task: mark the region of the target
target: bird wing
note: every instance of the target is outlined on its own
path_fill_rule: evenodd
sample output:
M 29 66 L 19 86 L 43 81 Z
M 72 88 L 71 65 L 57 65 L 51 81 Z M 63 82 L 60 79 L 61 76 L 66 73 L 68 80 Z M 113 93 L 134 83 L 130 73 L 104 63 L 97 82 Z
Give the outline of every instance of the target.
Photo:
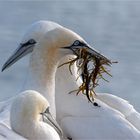
M 10 126 L 10 111 L 11 105 L 14 99 L 15 98 L 12 98 L 8 99 L 4 101 L 0 102 L 0 122 L 4 122 L 6 124 Z
M 106 106 L 104 108 L 102 103 L 101 105 L 100 103 L 102 109 L 105 109 L 102 114 L 95 111 L 95 115 L 93 116 L 71 116 L 65 117 L 61 120 L 61 124 L 60 125 L 64 131 L 64 132 L 68 137 L 72 137 L 73 139 L 77 139 L 88 140 L 92 139 L 111 140 L 139 140 L 140 138 L 140 131 L 139 131 L 128 121 L 124 117 L 120 112 L 114 111 L 114 113 L 109 111 L 111 110 L 111 108 Z
M 112 108 L 122 113 L 127 121 L 128 121 L 135 127 L 140 131 L 140 113 L 136 111 L 132 105 L 127 101 L 117 96 L 110 94 L 104 93 L 106 94 L 102 93 L 104 94 L 97 94 L 97 97 L 95 97 L 105 103 Z
M 12 130 L 5 124 L 4 123 L 0 123 L 0 140 L 13 140 L 11 139 L 16 140 L 28 140 L 18 134 L 16 133 Z

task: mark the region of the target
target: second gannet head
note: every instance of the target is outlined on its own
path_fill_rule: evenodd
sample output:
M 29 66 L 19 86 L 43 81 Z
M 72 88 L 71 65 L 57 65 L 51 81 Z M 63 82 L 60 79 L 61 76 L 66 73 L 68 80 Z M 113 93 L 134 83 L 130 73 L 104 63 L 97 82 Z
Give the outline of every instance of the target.
M 61 136 L 63 135 L 61 129 L 55 120 L 54 120 L 49 112 L 49 104 L 47 100 L 40 94 L 38 92 L 30 90 L 26 91 L 17 96 L 12 105 L 10 113 L 10 118 L 11 128 L 17 133 L 30 140 L 32 139 L 37 140 L 44 139 L 48 140 L 53 139 L 59 140 L 59 138 L 58 134 Z

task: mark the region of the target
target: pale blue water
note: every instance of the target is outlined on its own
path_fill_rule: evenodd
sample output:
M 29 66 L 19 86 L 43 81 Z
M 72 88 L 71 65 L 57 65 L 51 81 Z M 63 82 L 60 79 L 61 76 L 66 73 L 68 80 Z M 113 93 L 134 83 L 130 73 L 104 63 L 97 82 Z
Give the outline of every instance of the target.
M 29 1 L 10 1 L 0 1 L 0 67 L 3 64 L 15 49 L 17 47 L 24 32 L 29 25 L 35 21 L 44 19 L 45 20 L 51 20 L 63 25 L 73 30 L 81 35 L 87 42 L 106 55 L 111 59 L 119 61 L 119 63 L 113 65 L 111 73 L 113 74 L 113 78 L 109 78 L 110 83 L 106 83 L 104 82 L 100 83 L 100 87 L 97 88 L 97 91 L 102 92 L 106 92 L 114 94 L 126 99 L 132 104 L 134 105 L 136 109 L 140 111 L 140 44 L 140 1 L 122 1 L 124 2 L 118 1 L 114 2 L 108 1 L 102 2 L 104 1 L 76 1 L 71 1 Z M 28 56 L 20 61 L 15 65 L 6 71 L 0 74 L 0 100 L 6 99 L 13 96 L 21 91 L 24 86 L 25 81 L 27 77 Z

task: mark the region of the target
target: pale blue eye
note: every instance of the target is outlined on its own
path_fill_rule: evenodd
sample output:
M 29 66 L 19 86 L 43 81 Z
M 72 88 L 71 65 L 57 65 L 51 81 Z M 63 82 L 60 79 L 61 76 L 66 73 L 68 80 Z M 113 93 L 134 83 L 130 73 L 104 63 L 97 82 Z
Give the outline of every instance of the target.
M 77 39 L 74 43 L 75 46 L 78 46 L 80 43 Z
M 30 39 L 29 42 L 31 44 L 35 44 L 37 42 L 33 39 Z

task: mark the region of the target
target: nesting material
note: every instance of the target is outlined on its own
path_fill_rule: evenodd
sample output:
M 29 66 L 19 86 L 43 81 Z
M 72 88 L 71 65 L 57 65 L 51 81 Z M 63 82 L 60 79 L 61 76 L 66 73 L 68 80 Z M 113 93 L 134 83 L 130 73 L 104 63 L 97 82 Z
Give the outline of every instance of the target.
M 78 68 L 79 77 L 78 75 L 77 80 L 80 76 L 81 77 L 83 82 L 82 83 L 77 90 L 74 90 L 69 93 L 72 93 L 76 91 L 76 95 L 80 94 L 81 93 L 87 96 L 88 101 L 93 102 L 94 100 L 95 94 L 96 96 L 95 90 L 95 86 L 96 88 L 99 84 L 99 80 L 101 79 L 107 82 L 109 81 L 104 78 L 103 74 L 106 74 L 112 77 L 112 76 L 109 71 L 108 71 L 106 67 L 112 65 L 112 63 L 118 63 L 116 62 L 111 62 L 110 60 L 106 59 L 102 59 L 92 55 L 86 52 L 89 52 L 85 49 L 87 48 L 82 48 L 77 51 L 79 52 L 74 52 L 77 56 L 76 58 L 69 61 L 59 66 L 60 67 L 67 64 L 69 65 L 69 69 L 71 74 L 72 74 L 71 67 L 75 62 Z

